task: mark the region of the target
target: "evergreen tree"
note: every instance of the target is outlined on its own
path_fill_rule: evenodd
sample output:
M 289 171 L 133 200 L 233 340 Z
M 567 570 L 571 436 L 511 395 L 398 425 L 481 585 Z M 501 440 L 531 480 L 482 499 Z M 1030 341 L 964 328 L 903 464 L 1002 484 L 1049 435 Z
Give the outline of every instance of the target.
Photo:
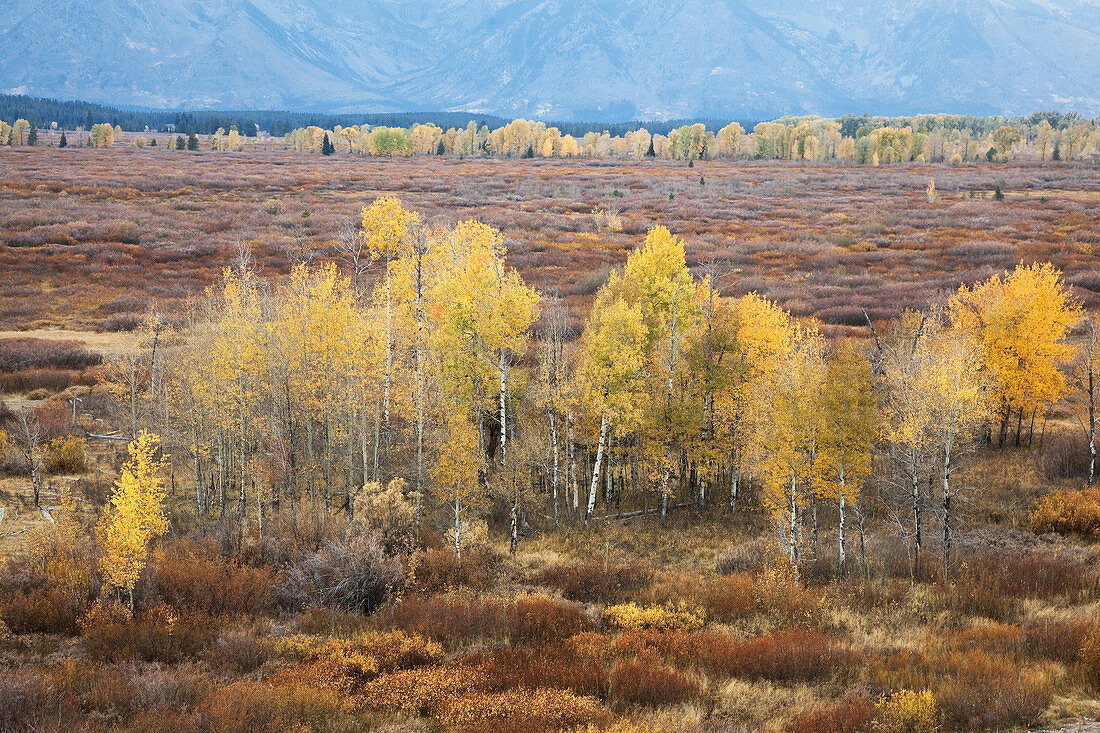
M 997 201 L 1003 201 L 1005 198 L 1004 194 L 999 184 L 995 186 L 995 191 L 992 198 Z
M 64 132 L 62 132 L 59 144 L 59 148 L 65 148 L 68 144 L 67 138 Z
M 650 158 L 656 157 L 656 154 L 652 138 L 651 138 L 650 142 L 649 147 L 646 153 L 646 157 L 652 157 Z
M 331 142 L 327 133 L 325 133 L 322 143 L 321 151 L 323 155 L 328 156 L 332 155 L 335 151 L 334 145 Z
M 1053 149 L 1051 160 L 1054 161 L 1061 161 L 1060 142 L 1056 142 Z
M 29 130 L 27 140 L 27 144 L 32 147 L 37 145 L 38 133 L 36 125 L 32 123 Z
M 156 147 L 157 145 L 157 140 L 154 136 L 150 142 L 150 147 Z
M 191 132 L 188 137 L 187 144 L 187 149 L 190 151 L 199 151 L 199 143 L 197 135 L 193 132 Z
M 175 150 L 185 150 L 185 142 L 182 136 L 175 136 Z

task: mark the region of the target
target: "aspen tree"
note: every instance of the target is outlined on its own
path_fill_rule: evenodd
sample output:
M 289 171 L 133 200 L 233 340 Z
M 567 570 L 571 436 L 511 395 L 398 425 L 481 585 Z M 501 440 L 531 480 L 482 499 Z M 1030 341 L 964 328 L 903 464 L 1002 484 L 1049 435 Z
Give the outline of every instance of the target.
M 391 267 L 394 260 L 400 256 L 412 231 L 419 224 L 419 216 L 414 212 L 406 211 L 398 200 L 392 197 L 378 198 L 370 207 L 364 207 L 361 214 L 362 229 L 371 253 L 381 260 L 384 271 L 385 336 L 385 380 L 383 398 L 383 420 L 388 426 L 390 419 L 390 391 L 393 374 L 392 298 Z
M 668 509 L 674 444 L 681 435 L 674 416 L 674 394 L 677 378 L 684 366 L 685 346 L 699 316 L 695 301 L 695 285 L 691 274 L 686 265 L 683 241 L 672 235 L 665 227 L 657 226 L 648 231 L 644 244 L 629 255 L 621 282 L 624 295 L 632 305 L 640 311 L 646 326 L 647 338 L 646 351 L 651 364 L 650 375 L 661 388 L 653 388 L 661 399 L 655 401 L 657 428 L 662 437 L 663 453 L 660 457 L 660 515 L 663 519 Z
M 428 394 L 427 373 L 431 335 L 430 302 L 429 298 L 439 260 L 436 256 L 439 233 L 426 231 L 421 227 L 416 227 L 411 236 L 411 245 L 394 265 L 394 285 L 397 295 L 398 333 L 406 334 L 405 340 L 412 352 L 413 374 L 412 396 L 416 414 L 416 466 L 415 489 L 417 497 L 414 523 L 419 530 L 425 484 L 424 462 L 426 429 L 428 416 Z
M 437 458 L 431 470 L 431 477 L 436 486 L 437 497 L 451 506 L 453 515 L 454 550 L 457 557 L 461 558 L 461 546 L 462 530 L 466 517 L 481 495 L 478 479 L 477 438 L 476 430 L 464 412 L 464 406 L 453 400 L 449 405 L 444 417 Z
M 955 329 L 945 329 L 937 333 L 933 342 L 925 391 L 933 405 L 933 434 L 936 441 L 942 490 L 942 557 L 944 578 L 950 577 L 952 502 L 955 492 L 950 482 L 957 455 L 992 414 L 992 393 L 990 375 L 983 369 L 981 347 L 968 337 L 966 333 Z
M 1074 385 L 1082 395 L 1084 403 L 1077 408 L 1078 417 L 1089 444 L 1089 466 L 1087 476 L 1088 485 L 1093 485 L 1096 472 L 1097 444 L 1097 424 L 1100 419 L 1097 409 L 1098 390 L 1100 390 L 1100 315 L 1090 312 L 1084 319 L 1084 336 L 1071 372 Z
M 499 464 L 503 474 L 507 459 L 509 390 L 515 364 L 526 350 L 531 326 L 538 317 L 539 294 L 524 283 L 517 272 L 506 267 L 504 259 L 506 252 L 501 233 L 479 222 L 467 221 L 459 224 L 446 239 L 445 254 L 449 261 L 437 284 L 433 299 L 439 315 L 440 329 L 456 345 L 464 345 L 470 355 L 490 369 L 497 386 L 497 417 L 499 428 Z M 518 492 L 512 510 L 518 514 Z M 514 552 L 517 536 L 513 531 L 512 544 Z
M 778 369 L 762 385 L 753 400 L 766 408 L 761 409 L 757 430 L 757 455 L 764 481 L 763 503 L 775 519 L 777 528 L 787 548 L 790 564 L 796 567 L 800 559 L 800 514 L 813 487 L 812 476 L 815 469 L 817 406 L 825 374 L 824 347 L 823 340 L 816 329 L 795 324 L 791 335 L 790 347 L 780 358 Z M 809 484 L 809 491 L 800 488 L 801 481 Z
M 641 378 L 647 361 L 647 336 L 642 314 L 620 295 L 619 277 L 615 273 L 597 294 L 595 304 L 585 326 L 579 350 L 576 376 L 578 401 L 599 424 L 597 447 L 585 512 L 585 524 L 590 521 L 593 513 L 608 430 L 611 425 L 629 426 L 637 423 L 641 415 L 641 400 L 644 385 Z
M 878 403 L 872 390 L 870 361 L 849 343 L 839 346 L 828 362 L 819 405 L 822 428 L 818 437 L 817 459 L 820 481 L 818 487 L 819 495 L 838 501 L 838 556 L 839 572 L 843 575 L 846 570 L 846 509 L 849 505 L 858 506 L 863 482 L 870 471 L 872 444 L 878 429 Z
M 790 346 L 792 331 L 789 314 L 774 304 L 751 292 L 737 301 L 733 307 L 733 315 L 737 323 L 737 334 L 734 353 L 737 363 L 728 386 L 717 392 L 715 399 L 714 420 L 715 436 L 730 459 L 730 484 L 729 507 L 735 509 L 742 490 L 743 468 L 748 457 L 747 448 L 759 417 L 758 403 L 753 398 L 773 375 Z
M 912 546 L 911 571 L 914 579 L 920 576 L 923 548 L 923 517 L 924 499 L 921 488 L 925 478 L 931 475 L 933 460 L 933 437 L 935 414 L 928 392 L 931 352 L 931 332 L 938 327 L 936 314 L 906 311 L 897 321 L 883 357 L 882 372 L 886 397 L 884 403 L 887 435 L 895 464 L 899 467 L 902 489 L 912 516 Z
M 709 482 L 717 478 L 718 470 L 722 458 L 729 448 L 728 436 L 718 429 L 722 422 L 716 415 L 716 405 L 741 374 L 744 366 L 737 352 L 740 321 L 734 304 L 721 296 L 709 273 L 695 288 L 696 309 L 700 316 L 699 326 L 691 332 L 686 348 L 688 372 L 691 378 L 692 400 L 695 406 L 696 422 L 689 444 L 699 464 L 698 508 L 704 509 Z
M 168 525 L 163 508 L 165 493 L 160 473 L 166 464 L 166 456 L 157 457 L 159 438 L 154 434 L 142 430 L 136 439 L 128 447 L 130 458 L 116 484 L 107 511 L 99 522 L 98 535 L 104 554 L 103 569 L 107 583 L 119 591 L 127 593 L 132 610 L 134 588 L 146 564 L 150 543 L 168 531 Z
M 1065 376 L 1061 368 L 1073 359 L 1076 349 L 1067 339 L 1069 330 L 1079 320 L 1080 308 L 1066 288 L 1061 273 L 1049 263 L 1018 266 L 1011 274 L 996 276 L 972 287 L 962 286 L 949 305 L 952 323 L 966 332 L 983 354 L 985 368 L 989 370 L 995 383 L 1000 423 L 999 444 L 1007 442 L 1009 420 L 1014 412 L 1017 417 L 1016 444 L 1020 443 L 1023 415 L 1044 411 L 1061 397 L 1065 390 Z

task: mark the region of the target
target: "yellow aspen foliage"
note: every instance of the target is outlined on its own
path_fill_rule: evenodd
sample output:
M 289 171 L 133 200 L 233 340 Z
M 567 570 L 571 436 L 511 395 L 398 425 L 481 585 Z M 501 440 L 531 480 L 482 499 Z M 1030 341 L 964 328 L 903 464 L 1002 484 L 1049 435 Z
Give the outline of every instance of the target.
M 829 359 L 819 403 L 820 430 L 817 439 L 815 463 L 816 479 L 814 490 L 819 497 L 837 501 L 839 513 L 838 554 L 840 571 L 844 572 L 846 561 L 846 507 L 859 504 L 863 481 L 870 472 L 872 446 L 879 427 L 879 405 L 871 385 L 871 366 L 869 360 L 849 343 L 843 343 Z
M 363 207 L 361 214 L 361 225 L 372 253 L 381 258 L 388 260 L 398 256 L 402 245 L 411 232 L 419 224 L 419 218 L 416 213 L 404 209 L 398 198 L 386 196 L 378 199 L 369 207 Z
M 461 557 L 462 528 L 468 524 L 467 515 L 477 504 L 482 493 L 478 481 L 479 460 L 478 455 L 478 438 L 476 429 L 461 411 L 461 406 L 454 405 L 451 412 L 446 413 L 440 438 L 437 458 L 429 473 L 436 487 L 435 495 L 438 500 L 451 506 L 453 513 L 453 537 L 456 556 Z
M 1049 263 L 1018 266 L 1013 273 L 993 277 L 972 287 L 962 286 L 949 305 L 952 323 L 967 333 L 984 352 L 985 366 L 993 375 L 1001 420 L 1001 443 L 1005 439 L 1009 414 L 1014 411 L 1020 415 L 1041 412 L 1063 395 L 1067 384 L 1061 366 L 1073 359 L 1077 349 L 1067 341 L 1069 330 L 1079 319 L 1080 308 L 1066 288 L 1061 273 Z
M 819 414 L 817 407 L 825 375 L 824 342 L 817 329 L 795 324 L 788 348 L 773 375 L 761 385 L 754 399 L 758 405 L 755 454 L 763 479 L 762 501 L 775 520 L 778 532 L 787 548 L 792 565 L 798 563 L 800 539 L 798 530 L 801 512 L 812 489 L 816 431 Z M 809 484 L 809 492 L 800 487 L 804 483 Z
M 150 543 L 168 531 L 168 525 L 163 506 L 165 490 L 159 473 L 166 464 L 166 456 L 157 457 L 159 436 L 144 430 L 128 446 L 130 459 L 123 467 L 107 509 L 98 526 L 98 538 L 104 554 L 103 570 L 107 584 L 129 594 L 132 606 L 133 590 L 146 564 Z

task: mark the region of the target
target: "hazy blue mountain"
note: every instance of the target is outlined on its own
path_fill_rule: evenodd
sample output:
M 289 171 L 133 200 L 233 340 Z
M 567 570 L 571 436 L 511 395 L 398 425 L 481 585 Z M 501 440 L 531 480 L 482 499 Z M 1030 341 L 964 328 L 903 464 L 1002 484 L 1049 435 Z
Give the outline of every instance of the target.
M 1015 114 L 1049 107 L 1100 115 L 1100 4 L 1092 0 L 688 0 L 678 2 L 637 0 L 13 0 L 0 27 L 0 91 L 158 108 L 280 108 L 328 111 L 463 110 L 558 119 L 620 119 L 699 116 L 766 117 L 789 113 L 905 113 L 934 111 Z

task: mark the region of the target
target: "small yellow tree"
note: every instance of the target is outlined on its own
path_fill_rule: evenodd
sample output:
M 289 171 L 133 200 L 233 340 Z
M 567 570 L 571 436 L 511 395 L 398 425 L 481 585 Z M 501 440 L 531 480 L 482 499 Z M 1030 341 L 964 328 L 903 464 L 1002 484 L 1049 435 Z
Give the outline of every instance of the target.
M 168 526 L 163 507 L 165 492 L 162 479 L 159 474 L 166 462 L 166 456 L 156 457 L 160 437 L 144 430 L 129 445 L 130 460 L 123 468 L 106 512 L 100 522 L 98 529 L 99 540 L 104 553 L 103 569 L 106 581 L 118 591 L 126 591 L 133 609 L 133 590 L 146 564 L 151 541 L 167 532 Z

